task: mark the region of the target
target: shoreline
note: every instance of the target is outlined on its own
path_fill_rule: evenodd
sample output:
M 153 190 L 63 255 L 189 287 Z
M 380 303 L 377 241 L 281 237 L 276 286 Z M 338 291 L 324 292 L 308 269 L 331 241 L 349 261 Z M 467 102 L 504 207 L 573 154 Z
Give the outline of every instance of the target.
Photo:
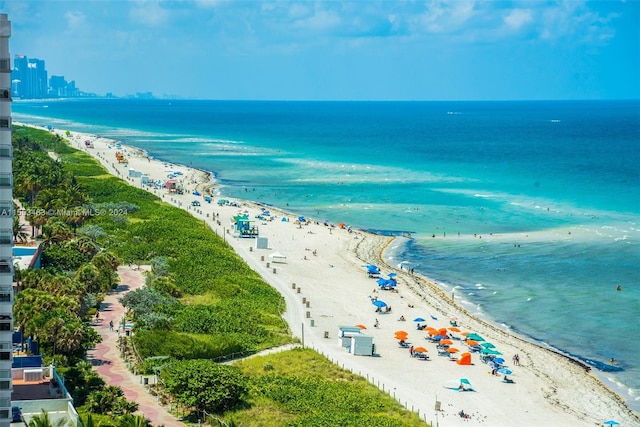
M 350 258 L 355 255 L 355 260 L 366 261 L 371 260 L 375 263 L 382 266 L 384 270 L 392 271 L 397 273 L 398 280 L 401 286 L 409 288 L 413 296 L 404 294 L 404 289 L 401 298 L 406 296 L 427 305 L 431 311 L 431 315 L 438 314 L 438 318 L 446 318 L 455 315 L 466 328 L 472 329 L 481 334 L 490 336 L 492 341 L 497 343 L 500 341 L 499 345 L 502 350 L 503 345 L 527 355 L 534 355 L 533 359 L 539 355 L 533 353 L 546 352 L 554 355 L 549 360 L 553 363 L 572 372 L 569 378 L 574 374 L 578 375 L 582 375 L 590 381 L 594 381 L 598 384 L 591 384 L 590 386 L 599 388 L 607 394 L 609 398 L 615 401 L 626 408 L 617 408 L 623 412 L 628 412 L 628 414 L 618 414 L 614 413 L 604 417 L 603 419 L 615 418 L 619 421 L 628 420 L 638 421 L 637 415 L 627 407 L 622 397 L 607 387 L 597 378 L 591 374 L 584 375 L 584 367 L 580 364 L 576 364 L 575 360 L 561 353 L 528 341 L 518 335 L 510 334 L 487 321 L 473 316 L 469 311 L 459 304 L 451 303 L 449 296 L 433 281 L 419 275 L 409 275 L 404 271 L 398 269 L 387 262 L 384 258 L 384 254 L 394 242 L 395 238 L 362 230 L 358 230 L 354 233 L 360 237 L 354 247 L 353 241 L 340 242 L 342 249 L 352 250 L 352 253 L 342 253 L 340 254 Z M 574 417 L 565 418 L 566 414 L 571 414 L 578 417 L 586 425 L 593 425 L 593 421 L 597 423 L 596 418 L 589 417 L 589 407 L 588 402 L 584 402 L 579 406 L 583 409 L 576 411 L 571 409 L 571 405 L 566 406 L 562 412 L 565 415 L 555 414 L 559 422 L 576 421 Z M 209 189 L 215 189 L 215 173 L 195 169 L 183 165 L 179 168 L 190 171 L 185 175 L 185 179 L 197 173 L 205 174 L 210 185 Z M 251 265 L 254 260 L 256 252 L 251 255 L 251 247 L 241 247 L 240 245 L 247 242 L 237 241 L 233 246 L 237 253 L 242 257 Z M 238 203 L 243 206 L 254 207 L 268 206 L 270 210 L 276 211 L 283 216 L 291 216 L 296 217 L 294 214 L 263 203 L 244 200 L 238 200 Z M 528 368 L 534 371 L 534 376 L 545 379 L 553 383 L 557 382 L 549 372 L 539 368 L 536 363 L 532 363 Z M 188 192 L 183 196 L 175 196 L 176 199 L 180 198 L 178 202 L 175 202 L 178 206 L 187 209 L 190 213 L 199 218 L 197 210 L 192 210 L 188 203 L 183 203 L 188 199 L 194 197 Z M 332 355 L 337 355 L 342 364 L 355 361 L 364 361 L 364 358 L 355 358 L 344 352 L 338 353 L 334 351 L 328 351 Z M 556 406 L 563 407 L 563 399 L 570 397 L 570 393 L 565 394 L 563 390 L 562 397 L 553 398 L 554 394 L 558 392 L 549 391 L 545 401 L 555 401 Z M 104 157 L 98 156 L 98 149 L 85 149 L 84 151 L 90 154 L 104 165 L 109 170 L 108 160 Z M 147 153 L 149 167 L 155 167 L 157 171 L 169 163 L 153 158 L 149 158 Z M 492 425 L 508 425 L 508 419 L 502 420 L 492 417 Z M 326 355 L 327 351 L 326 345 L 318 345 L 317 343 L 324 344 L 321 339 L 317 340 L 313 343 L 319 346 L 322 353 Z M 411 393 L 413 384 L 401 384 L 406 389 L 402 394 Z M 256 270 L 270 283 L 273 278 L 264 272 Z M 454 421 L 460 421 L 455 419 L 447 419 L 447 425 L 457 425 Z M 376 343 L 383 341 L 383 336 L 380 334 L 376 334 Z M 91 137 L 86 134 L 79 134 L 74 132 L 73 135 L 82 135 L 81 139 Z M 135 147 L 123 145 L 123 148 L 128 148 L 145 152 Z M 351 259 L 351 267 L 357 267 L 358 262 Z M 318 233 L 318 227 L 313 227 L 313 231 L 309 230 L 309 233 Z M 113 168 L 119 173 L 115 176 L 122 178 L 122 176 L 112 162 Z M 342 236 L 342 230 L 336 230 L 333 234 Z M 572 365 L 578 365 L 574 368 L 583 370 L 581 371 L 576 371 L 572 368 L 566 368 Z M 290 322 L 290 326 L 294 335 L 296 327 Z M 292 235 L 292 241 L 300 237 L 299 232 L 296 236 Z M 494 400 L 492 406 L 498 406 L 500 402 Z M 287 312 L 292 309 L 287 300 Z M 126 178 L 130 184 L 136 186 L 131 179 Z M 385 352 L 389 351 L 391 352 L 396 349 L 385 348 Z M 197 181 L 195 189 L 199 185 L 205 184 Z M 76 137 L 76 141 L 69 140 L 73 147 L 73 142 L 78 142 Z M 264 266 L 260 264 L 259 269 L 264 270 Z M 490 412 L 497 409 L 499 413 L 500 408 L 493 408 Z M 359 365 L 356 369 L 362 369 L 362 364 Z M 542 381 L 542 387 L 545 388 L 545 381 Z M 316 295 L 311 298 L 314 300 L 319 296 Z M 335 343 L 331 339 L 331 343 L 335 348 Z M 275 287 L 283 293 L 283 290 L 276 286 Z M 291 288 L 284 287 L 291 293 Z M 412 409 L 413 405 L 410 407 L 407 403 L 407 408 Z M 425 408 L 433 405 L 429 404 L 424 406 Z M 501 386 L 498 384 L 491 384 L 498 387 Z M 174 196 L 169 197 L 173 202 Z M 544 416 L 549 416 L 549 413 L 545 413 Z M 165 198 L 164 193 L 160 198 Z M 82 150 L 84 147 L 76 147 Z M 228 241 L 234 241 L 229 237 Z M 483 400 L 483 404 L 489 404 Z M 603 407 L 608 408 L 607 403 Z M 385 319 L 385 324 L 386 322 L 391 319 Z M 480 362 L 475 364 L 481 366 Z M 64 135 L 60 135 L 64 138 L 67 139 Z M 266 228 L 271 227 L 270 223 Z M 378 366 L 377 369 L 384 369 Z M 531 393 L 532 389 L 526 392 Z M 331 331 L 332 336 L 335 331 Z M 532 349 L 528 346 L 536 347 Z M 558 388 L 562 388 L 562 383 Z M 554 387 L 549 387 L 550 391 Z M 593 419 L 588 421 L 588 417 Z M 140 168 L 146 164 L 146 161 Z M 419 310 L 413 310 L 417 313 Z M 370 360 L 375 358 L 366 358 Z M 548 419 L 554 419 L 554 416 Z M 302 234 L 302 238 L 306 237 Z M 333 244 L 337 243 L 333 240 Z M 530 356 L 526 356 L 528 360 Z M 517 388 L 521 392 L 520 387 Z M 444 424 L 444 420 L 440 422 Z M 365 293 L 370 291 L 365 290 Z M 431 355 L 435 358 L 437 356 Z M 534 384 L 527 384 L 530 386 Z M 320 231 L 322 226 L 320 225 Z

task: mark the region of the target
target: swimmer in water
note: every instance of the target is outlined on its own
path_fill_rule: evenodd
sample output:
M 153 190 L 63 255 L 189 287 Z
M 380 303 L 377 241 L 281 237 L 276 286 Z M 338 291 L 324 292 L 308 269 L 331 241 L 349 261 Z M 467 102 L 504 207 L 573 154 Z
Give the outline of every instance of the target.
M 616 289 L 617 291 L 621 291 L 622 289 L 620 285 L 617 285 Z

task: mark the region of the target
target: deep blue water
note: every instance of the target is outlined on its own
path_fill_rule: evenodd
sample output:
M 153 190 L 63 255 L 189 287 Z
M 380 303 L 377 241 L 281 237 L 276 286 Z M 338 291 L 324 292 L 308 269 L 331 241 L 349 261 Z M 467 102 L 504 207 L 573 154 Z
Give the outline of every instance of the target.
M 389 254 L 391 262 L 406 262 L 424 275 L 434 278 L 473 312 L 501 325 L 584 359 L 603 370 L 601 376 L 614 389 L 627 397 L 633 409 L 640 410 L 640 345 L 637 336 L 640 313 L 640 101 L 494 102 L 249 102 L 194 101 L 77 100 L 13 103 L 14 120 L 99 134 L 147 150 L 152 156 L 214 172 L 221 184 L 221 194 L 255 200 L 285 208 L 296 213 L 367 229 L 412 231 L 413 238 Z

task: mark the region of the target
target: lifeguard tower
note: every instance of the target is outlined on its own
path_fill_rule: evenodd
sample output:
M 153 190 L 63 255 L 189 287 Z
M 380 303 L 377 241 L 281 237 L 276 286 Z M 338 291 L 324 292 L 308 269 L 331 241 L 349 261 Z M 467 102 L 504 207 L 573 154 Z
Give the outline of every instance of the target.
M 248 215 L 236 215 L 234 219 L 235 232 L 237 232 L 239 237 L 244 238 L 255 238 L 259 237 L 258 227 L 254 223 L 256 222 L 249 219 Z

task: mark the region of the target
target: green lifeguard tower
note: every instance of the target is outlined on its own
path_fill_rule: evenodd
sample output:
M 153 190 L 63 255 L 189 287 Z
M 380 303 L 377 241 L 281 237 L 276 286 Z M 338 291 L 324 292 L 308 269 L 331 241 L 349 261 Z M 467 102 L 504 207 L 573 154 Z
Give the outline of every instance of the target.
M 258 227 L 253 223 L 256 222 L 249 219 L 248 215 L 239 215 L 234 217 L 235 232 L 237 232 L 239 237 L 244 238 L 255 238 L 259 237 Z

